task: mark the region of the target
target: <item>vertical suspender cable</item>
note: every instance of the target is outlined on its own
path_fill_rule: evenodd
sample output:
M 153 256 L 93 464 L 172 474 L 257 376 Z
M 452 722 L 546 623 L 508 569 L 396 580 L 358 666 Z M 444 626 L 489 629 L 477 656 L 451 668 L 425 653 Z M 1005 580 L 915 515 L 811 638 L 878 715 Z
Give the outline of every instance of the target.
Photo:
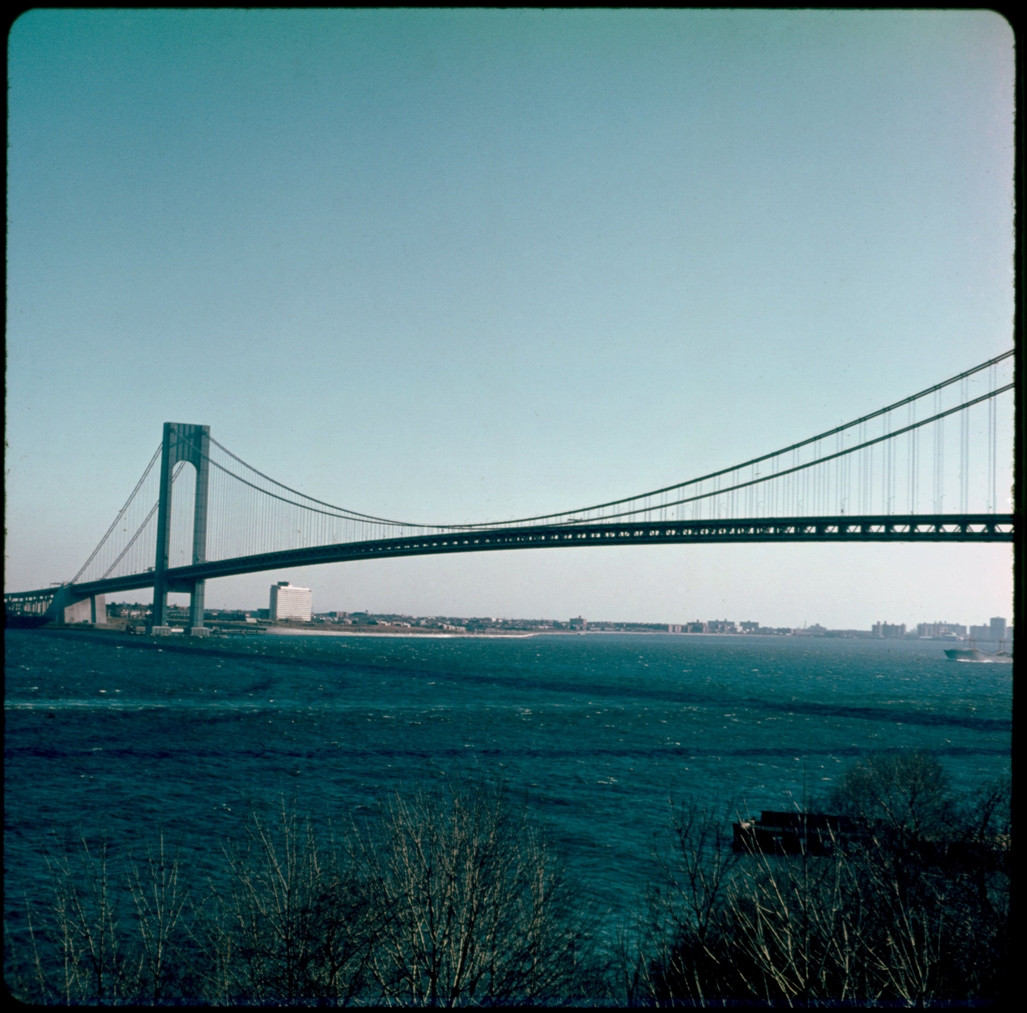
M 990 398 L 988 404 L 989 413 L 988 422 L 988 478 L 989 512 L 993 513 L 997 511 L 997 406 L 995 398 Z M 993 389 L 995 386 L 995 377 L 996 367 L 992 366 L 989 371 L 989 378 Z
M 969 409 L 964 409 L 960 414 L 960 512 L 966 514 L 969 509 L 968 489 L 969 485 L 968 475 L 969 455 Z M 969 401 L 969 381 L 965 378 L 961 384 L 961 402 Z

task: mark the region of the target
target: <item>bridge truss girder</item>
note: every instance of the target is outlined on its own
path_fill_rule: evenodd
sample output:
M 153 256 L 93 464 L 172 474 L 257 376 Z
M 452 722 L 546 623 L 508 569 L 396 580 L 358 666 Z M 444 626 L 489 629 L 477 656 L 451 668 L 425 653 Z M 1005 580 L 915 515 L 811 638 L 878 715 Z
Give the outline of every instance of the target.
M 224 560 L 205 561 L 164 571 L 167 589 L 187 591 L 206 579 L 279 569 L 365 559 L 538 548 L 593 547 L 617 545 L 782 542 L 1011 542 L 1014 537 L 1014 517 L 1010 514 L 894 515 L 605 523 L 502 528 L 358 542 L 279 551 Z M 78 598 L 154 587 L 153 571 L 65 587 Z M 41 596 L 51 597 L 58 588 L 4 595 L 9 610 L 19 610 L 19 601 L 38 602 Z

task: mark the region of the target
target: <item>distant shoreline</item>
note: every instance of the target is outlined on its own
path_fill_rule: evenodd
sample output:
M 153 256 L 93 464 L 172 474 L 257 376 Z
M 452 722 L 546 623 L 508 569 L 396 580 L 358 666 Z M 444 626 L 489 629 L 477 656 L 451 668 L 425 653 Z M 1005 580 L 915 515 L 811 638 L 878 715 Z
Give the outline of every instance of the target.
M 223 629 L 213 625 L 206 628 L 215 639 L 236 639 L 245 634 L 324 637 L 430 639 L 522 639 L 536 637 L 627 636 L 715 639 L 722 638 L 741 640 L 815 639 L 872 641 L 876 643 L 952 643 L 948 638 L 882 638 L 870 636 L 838 636 L 796 633 L 725 633 L 671 632 L 664 630 L 607 630 L 603 629 L 569 630 L 560 629 L 493 631 L 485 632 L 442 630 L 433 628 L 405 629 L 340 629 L 268 625 Z M 129 635 L 135 640 L 143 631 L 137 627 L 133 630 L 111 624 L 66 624 L 51 623 L 24 625 L 8 621 L 9 629 L 22 628 L 50 632 L 96 633 L 106 635 Z M 181 629 L 170 637 L 148 639 L 156 643 L 171 640 L 194 640 Z M 1001 642 L 983 641 L 988 644 Z
M 283 635 L 363 637 L 423 639 L 427 638 L 482 639 L 518 639 L 543 636 L 620 636 L 625 635 L 683 637 L 733 637 L 751 639 L 755 637 L 778 638 L 784 635 L 778 634 L 729 634 L 670 633 L 664 630 L 554 630 L 491 632 L 486 633 L 425 630 L 421 632 L 366 631 L 315 629 L 268 626 L 265 630 L 265 635 Z
M 265 631 L 265 635 L 308 636 L 324 636 L 398 638 L 423 639 L 427 637 L 434 638 L 450 638 L 503 639 L 532 637 L 540 634 L 531 632 L 489 633 L 445 632 L 379 632 L 349 631 L 282 627 L 268 626 Z

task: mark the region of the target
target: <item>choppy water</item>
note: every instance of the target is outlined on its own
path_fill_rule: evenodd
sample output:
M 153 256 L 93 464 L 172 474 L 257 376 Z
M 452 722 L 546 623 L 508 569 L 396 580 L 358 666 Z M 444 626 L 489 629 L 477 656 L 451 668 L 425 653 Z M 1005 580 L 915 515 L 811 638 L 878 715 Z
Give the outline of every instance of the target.
M 453 639 L 272 636 L 188 643 L 38 631 L 8 631 L 6 640 L 5 751 L 5 871 L 8 903 L 43 886 L 39 845 L 48 833 L 109 828 L 117 841 L 143 840 L 163 826 L 193 854 L 197 866 L 256 809 L 286 801 L 318 818 L 347 816 L 375 803 L 382 792 L 468 771 L 502 776 L 515 799 L 524 800 L 544 823 L 574 872 L 615 909 L 629 904 L 645 879 L 651 834 L 667 823 L 667 799 L 694 795 L 746 809 L 783 808 L 829 787 L 851 760 L 869 750 L 905 747 L 928 749 L 940 758 L 957 788 L 968 789 L 1009 770 L 1012 665 L 949 664 L 938 644 L 860 640 L 652 635 L 551 635 L 519 639 Z

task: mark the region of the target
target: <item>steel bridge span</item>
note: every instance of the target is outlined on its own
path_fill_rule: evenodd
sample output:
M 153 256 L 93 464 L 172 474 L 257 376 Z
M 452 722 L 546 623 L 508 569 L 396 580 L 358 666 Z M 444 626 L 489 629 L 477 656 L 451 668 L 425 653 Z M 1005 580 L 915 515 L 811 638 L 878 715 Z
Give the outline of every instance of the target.
M 190 631 L 202 635 L 205 581 L 215 578 L 294 567 L 392 557 L 549 548 L 717 543 L 822 542 L 1010 542 L 1014 539 L 1015 515 L 1000 511 L 1000 460 L 999 398 L 1012 389 L 1012 350 L 858 419 L 740 464 L 646 493 L 570 511 L 479 524 L 427 525 L 369 515 L 318 500 L 265 475 L 213 439 L 207 426 L 165 422 L 162 441 L 115 521 L 73 579 L 49 588 L 5 594 L 6 613 L 45 615 L 49 620 L 104 622 L 104 595 L 154 588 L 153 627 L 164 631 L 168 592 L 190 594 Z
M 1014 537 L 1014 515 L 976 514 L 972 515 L 851 516 L 727 521 L 672 521 L 502 528 L 422 537 L 380 539 L 279 551 L 167 569 L 168 591 L 189 593 L 198 581 L 283 568 L 382 558 L 539 548 L 597 547 L 614 545 L 797 542 L 1011 542 Z M 155 587 L 154 572 L 76 584 L 75 593 L 83 598 Z M 9 603 L 50 600 L 54 588 L 5 595 Z

